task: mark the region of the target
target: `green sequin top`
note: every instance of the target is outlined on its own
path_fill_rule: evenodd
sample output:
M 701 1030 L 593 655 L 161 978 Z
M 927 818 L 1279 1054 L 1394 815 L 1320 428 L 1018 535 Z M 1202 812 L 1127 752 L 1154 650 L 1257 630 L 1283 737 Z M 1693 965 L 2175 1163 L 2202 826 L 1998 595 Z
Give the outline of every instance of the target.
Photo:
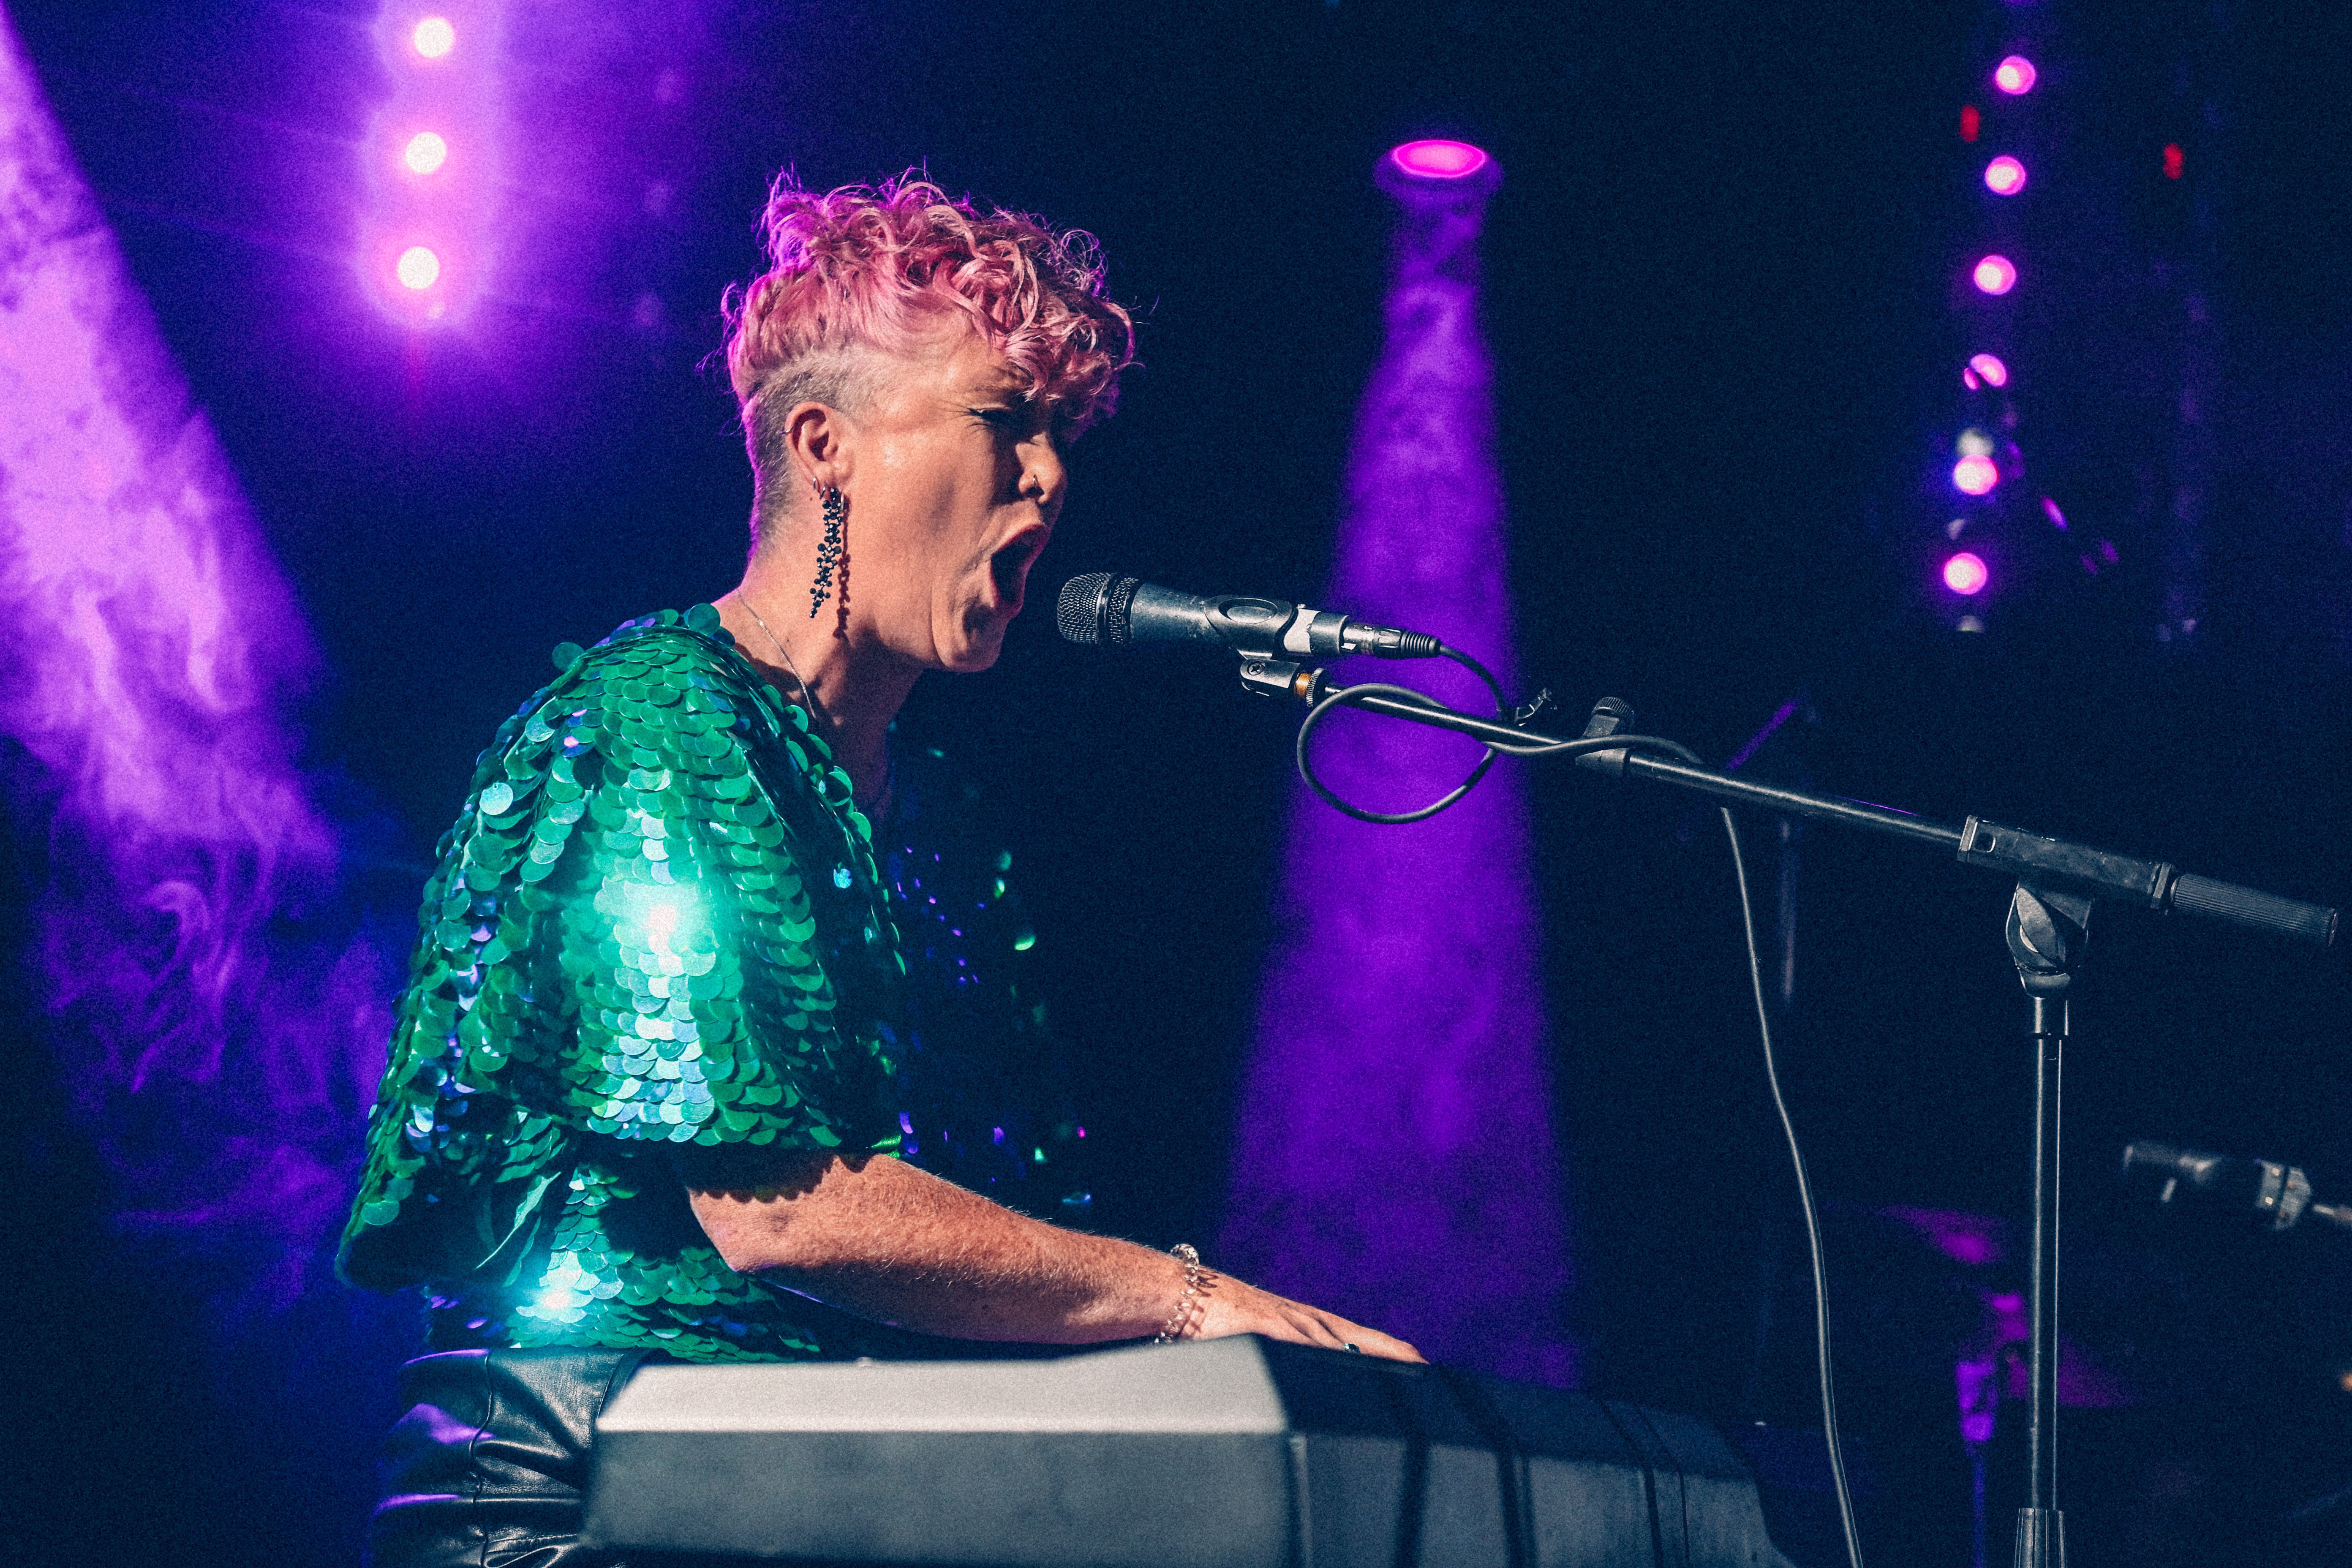
M 377 1289 L 428 1287 L 432 1345 L 651 1347 L 688 1361 L 793 1359 L 865 1353 L 850 1320 L 728 1269 L 693 1217 L 667 1145 L 894 1152 L 901 1139 L 891 1079 L 904 967 L 864 819 L 824 743 L 737 651 L 709 605 L 633 621 L 591 649 L 557 648 L 561 675 L 502 725 L 478 766 L 463 815 L 439 845 L 339 1265 L 351 1282 Z

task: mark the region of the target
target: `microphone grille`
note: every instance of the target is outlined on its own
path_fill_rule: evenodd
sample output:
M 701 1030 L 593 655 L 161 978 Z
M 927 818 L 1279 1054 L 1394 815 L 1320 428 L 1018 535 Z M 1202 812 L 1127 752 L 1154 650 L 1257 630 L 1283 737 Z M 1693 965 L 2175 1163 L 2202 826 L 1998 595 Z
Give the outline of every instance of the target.
M 1102 612 L 1107 590 L 1112 580 L 1112 573 L 1096 572 L 1074 577 L 1066 583 L 1057 600 L 1057 628 L 1066 640 L 1091 647 L 1103 641 Z
M 1087 646 L 1104 645 L 1131 647 L 1130 607 L 1139 589 L 1144 585 L 1139 578 L 1098 572 L 1080 575 L 1066 582 L 1057 602 L 1057 628 L 1066 639 Z

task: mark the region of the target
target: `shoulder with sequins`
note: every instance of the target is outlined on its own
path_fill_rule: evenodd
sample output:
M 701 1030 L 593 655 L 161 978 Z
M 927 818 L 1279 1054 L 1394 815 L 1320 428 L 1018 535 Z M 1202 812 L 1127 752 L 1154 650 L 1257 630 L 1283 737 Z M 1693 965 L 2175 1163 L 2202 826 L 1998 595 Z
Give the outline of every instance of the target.
M 806 715 L 782 700 L 738 649 L 712 606 L 699 604 L 685 613 L 666 610 L 623 625 L 592 647 L 561 644 L 552 654 L 561 674 L 535 702 L 560 696 L 596 700 L 606 712 L 638 726 L 702 734 L 730 729 L 752 731 L 768 739 L 784 731 L 806 734 Z M 688 755 L 702 754 L 702 748 L 688 746 Z

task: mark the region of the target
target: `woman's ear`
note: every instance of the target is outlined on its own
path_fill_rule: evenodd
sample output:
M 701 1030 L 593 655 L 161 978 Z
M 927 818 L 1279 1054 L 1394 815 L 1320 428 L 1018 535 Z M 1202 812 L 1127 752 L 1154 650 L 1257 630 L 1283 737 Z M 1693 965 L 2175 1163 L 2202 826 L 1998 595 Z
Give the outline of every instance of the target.
M 847 419 L 837 408 L 810 400 L 795 405 L 786 416 L 783 434 L 786 449 L 799 478 L 817 494 L 843 484 L 849 478 L 851 433 Z

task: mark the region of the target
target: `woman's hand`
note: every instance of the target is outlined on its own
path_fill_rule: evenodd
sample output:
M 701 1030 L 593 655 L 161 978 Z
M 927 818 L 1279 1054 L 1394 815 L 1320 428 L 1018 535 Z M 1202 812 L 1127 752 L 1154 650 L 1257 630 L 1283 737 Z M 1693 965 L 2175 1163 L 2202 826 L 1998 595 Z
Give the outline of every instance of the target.
M 1190 1309 L 1181 1336 L 1188 1339 L 1255 1333 L 1284 1342 L 1414 1362 L 1423 1360 L 1413 1346 L 1338 1316 L 1202 1268 L 1199 1293 L 1185 1301 L 1186 1266 L 1175 1257 L 1128 1242 L 1062 1229 L 1015 1213 L 894 1158 L 753 1151 L 747 1154 L 685 1148 L 676 1153 L 694 1213 L 726 1263 L 860 1315 L 929 1333 L 981 1340 L 1081 1343 L 1146 1338 L 1167 1328 L 1180 1301 Z
M 1253 1332 L 1275 1340 L 1333 1350 L 1359 1350 L 1364 1354 L 1419 1363 L 1425 1360 L 1412 1345 L 1323 1310 L 1286 1299 L 1211 1270 L 1205 1270 L 1202 1289 L 1184 1337 L 1205 1339 Z

